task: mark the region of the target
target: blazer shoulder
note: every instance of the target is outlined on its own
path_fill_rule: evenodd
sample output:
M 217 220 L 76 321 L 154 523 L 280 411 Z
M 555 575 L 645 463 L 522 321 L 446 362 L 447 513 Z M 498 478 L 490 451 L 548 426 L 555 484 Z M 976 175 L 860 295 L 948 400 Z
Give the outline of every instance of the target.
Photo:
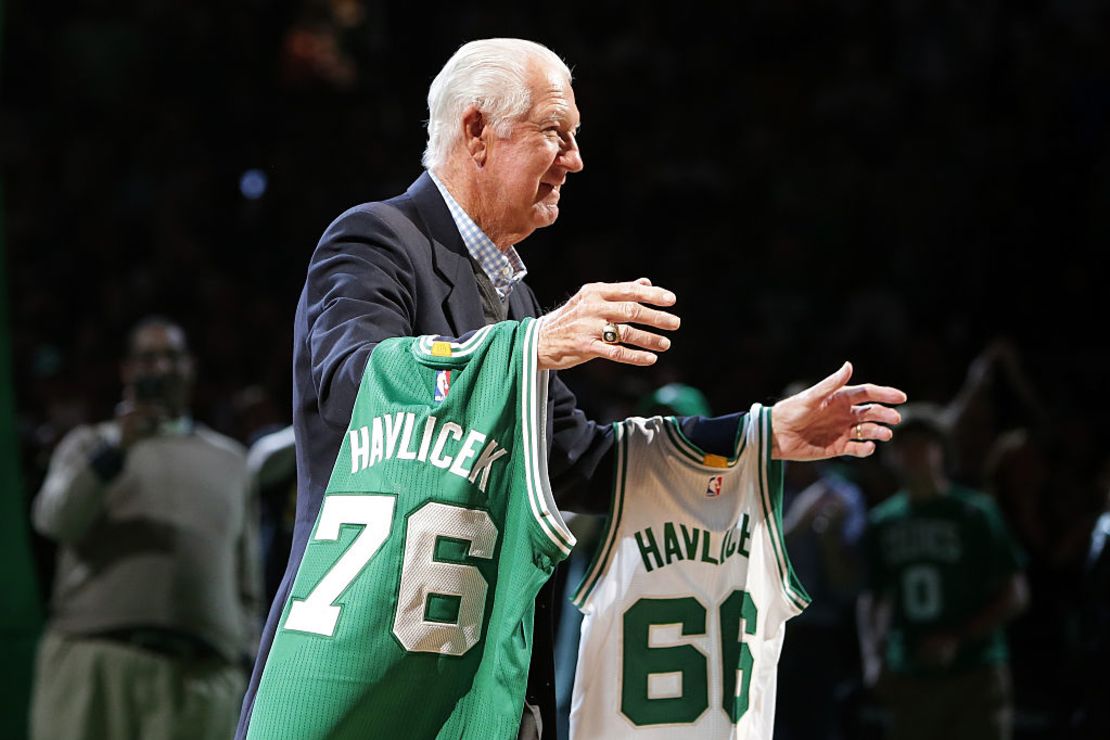
M 325 230 L 312 254 L 310 264 L 317 267 L 360 253 L 370 260 L 369 251 L 394 255 L 388 259 L 399 264 L 420 265 L 430 260 L 431 240 L 412 210 L 404 207 L 403 196 L 390 201 L 368 202 L 351 207 L 338 216 Z
M 322 245 L 331 239 L 350 234 L 353 229 L 371 236 L 378 233 L 388 236 L 399 237 L 403 231 L 413 230 L 421 232 L 420 224 L 415 212 L 406 201 L 404 195 L 387 201 L 378 201 L 362 203 L 349 208 L 334 219 L 325 231 L 321 241 Z

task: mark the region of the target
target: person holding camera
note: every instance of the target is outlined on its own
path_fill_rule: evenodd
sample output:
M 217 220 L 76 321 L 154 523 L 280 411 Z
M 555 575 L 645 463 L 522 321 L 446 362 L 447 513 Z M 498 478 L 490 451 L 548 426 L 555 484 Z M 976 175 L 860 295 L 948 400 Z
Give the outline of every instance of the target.
M 73 429 L 55 449 L 44 484 L 33 502 L 34 528 L 59 545 L 50 617 L 38 650 L 31 714 L 31 738 L 227 738 L 233 734 L 245 685 L 244 669 L 257 646 L 261 609 L 261 574 L 257 552 L 258 514 L 249 483 L 243 446 L 194 422 L 188 409 L 195 368 L 183 329 L 166 319 L 155 317 L 142 320 L 129 336 L 128 355 L 121 366 L 123 397 L 113 420 Z

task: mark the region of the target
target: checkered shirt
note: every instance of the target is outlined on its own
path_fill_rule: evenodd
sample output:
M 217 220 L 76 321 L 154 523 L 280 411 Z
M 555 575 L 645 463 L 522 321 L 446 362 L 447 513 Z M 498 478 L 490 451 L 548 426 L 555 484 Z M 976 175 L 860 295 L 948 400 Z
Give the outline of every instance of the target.
M 506 300 L 517 283 L 523 279 L 527 273 L 525 266 L 515 248 L 511 247 L 502 252 L 469 216 L 455 200 L 444 185 L 432 172 L 428 173 L 442 195 L 454 220 L 466 247 L 471 255 L 489 278 L 501 300 Z

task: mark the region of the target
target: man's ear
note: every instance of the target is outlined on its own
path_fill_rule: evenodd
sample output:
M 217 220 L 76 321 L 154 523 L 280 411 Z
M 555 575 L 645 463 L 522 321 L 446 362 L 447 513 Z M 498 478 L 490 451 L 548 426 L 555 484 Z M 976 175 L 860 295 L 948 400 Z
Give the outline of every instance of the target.
M 483 165 L 487 155 L 487 145 L 485 136 L 487 124 L 484 114 L 474 104 L 467 108 L 462 117 L 463 137 L 468 152 L 472 159 L 479 165 Z

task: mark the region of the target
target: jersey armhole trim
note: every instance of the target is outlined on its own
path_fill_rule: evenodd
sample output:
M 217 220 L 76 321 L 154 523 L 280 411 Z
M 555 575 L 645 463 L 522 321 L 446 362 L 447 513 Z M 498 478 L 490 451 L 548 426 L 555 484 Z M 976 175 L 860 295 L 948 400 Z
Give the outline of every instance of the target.
M 604 527 L 604 535 L 599 542 L 585 575 L 571 598 L 571 602 L 581 611 L 584 611 L 589 598 L 601 577 L 606 572 L 620 526 L 623 510 L 625 481 L 627 469 L 627 448 L 623 424 L 614 421 L 612 427 L 615 438 L 614 444 L 615 448 L 613 480 L 610 508 Z
M 564 559 L 575 545 L 575 538 L 561 517 L 551 491 L 547 468 L 546 419 L 549 372 L 538 370 L 538 322 L 531 318 L 523 318 L 520 323 L 520 330 L 524 332 L 521 389 L 521 426 L 524 454 L 526 487 L 531 511 L 542 532 L 558 550 Z
M 788 557 L 785 540 L 782 533 L 782 463 L 772 460 L 772 438 L 771 409 L 754 404 L 750 413 L 751 427 L 759 444 L 759 484 L 761 505 L 771 532 L 770 542 L 779 574 L 780 585 L 789 605 L 799 613 L 807 607 L 811 600 L 797 576 Z

